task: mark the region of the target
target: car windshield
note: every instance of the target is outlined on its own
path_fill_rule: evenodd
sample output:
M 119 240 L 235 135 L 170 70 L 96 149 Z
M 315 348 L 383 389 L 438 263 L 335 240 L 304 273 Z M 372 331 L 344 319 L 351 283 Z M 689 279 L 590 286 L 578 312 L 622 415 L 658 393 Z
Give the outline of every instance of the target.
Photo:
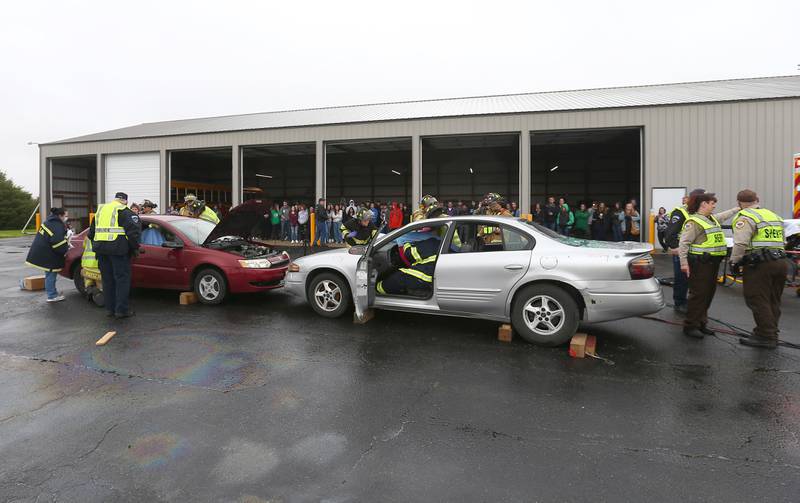
M 198 245 L 202 244 L 216 226 L 216 225 L 205 220 L 193 218 L 186 218 L 184 219 L 176 219 L 169 222 L 173 226 L 195 244 Z
M 577 247 L 586 246 L 589 244 L 589 240 L 578 238 L 564 236 L 556 232 L 537 223 L 523 219 L 518 220 L 534 228 L 539 232 L 550 238 L 558 241 L 563 244 Z

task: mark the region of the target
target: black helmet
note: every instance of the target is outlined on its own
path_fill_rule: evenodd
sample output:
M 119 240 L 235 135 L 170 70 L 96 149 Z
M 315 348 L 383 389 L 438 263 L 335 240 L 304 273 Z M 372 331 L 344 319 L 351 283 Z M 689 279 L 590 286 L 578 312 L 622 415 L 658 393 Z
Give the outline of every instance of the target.
M 365 208 L 361 207 L 363 208 L 359 208 L 355 215 L 355 218 L 360 222 L 366 220 L 372 220 L 373 216 L 373 214 L 370 209 Z
M 487 209 L 493 204 L 497 203 L 504 207 L 507 205 L 507 200 L 501 195 L 497 193 L 491 192 L 484 197 L 482 202 L 482 206 L 486 207 Z
M 438 218 L 444 214 L 444 208 L 437 203 L 435 203 L 427 208 L 425 212 L 425 218 L 427 219 Z
M 140 205 L 143 207 L 147 207 L 154 208 L 154 209 L 158 207 L 159 206 L 148 199 L 144 199 L 143 203 Z
M 438 200 L 433 196 L 428 194 L 422 197 L 419 203 L 421 207 L 427 208 L 432 206 L 434 205 L 438 205 Z
M 206 205 L 205 206 L 205 201 L 197 199 L 196 199 L 189 201 L 187 205 L 188 205 L 189 209 L 194 213 L 201 213 L 204 209 Z

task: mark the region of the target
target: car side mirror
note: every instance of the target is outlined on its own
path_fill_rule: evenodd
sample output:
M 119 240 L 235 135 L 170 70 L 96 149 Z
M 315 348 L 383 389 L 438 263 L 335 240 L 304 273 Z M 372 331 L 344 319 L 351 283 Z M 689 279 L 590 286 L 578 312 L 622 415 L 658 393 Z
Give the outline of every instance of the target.
M 161 246 L 165 248 L 178 249 L 180 249 L 184 247 L 183 243 L 182 243 L 178 241 L 164 241 Z

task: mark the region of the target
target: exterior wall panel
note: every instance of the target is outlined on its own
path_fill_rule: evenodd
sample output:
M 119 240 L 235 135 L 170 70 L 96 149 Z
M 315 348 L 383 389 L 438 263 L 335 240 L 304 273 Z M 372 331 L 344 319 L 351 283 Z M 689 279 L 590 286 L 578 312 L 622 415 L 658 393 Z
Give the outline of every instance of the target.
M 748 187 L 758 191 L 765 205 L 787 216 L 791 213 L 791 155 L 800 151 L 800 98 L 785 99 L 562 112 L 550 112 L 411 120 L 229 132 L 80 143 L 42 145 L 40 165 L 42 193 L 46 193 L 45 163 L 48 158 L 74 155 L 116 153 L 305 142 L 418 136 L 530 131 L 644 126 L 644 189 L 642 207 L 648 209 L 651 188 L 669 186 L 701 187 L 718 193 L 721 209 L 733 206 L 737 190 Z

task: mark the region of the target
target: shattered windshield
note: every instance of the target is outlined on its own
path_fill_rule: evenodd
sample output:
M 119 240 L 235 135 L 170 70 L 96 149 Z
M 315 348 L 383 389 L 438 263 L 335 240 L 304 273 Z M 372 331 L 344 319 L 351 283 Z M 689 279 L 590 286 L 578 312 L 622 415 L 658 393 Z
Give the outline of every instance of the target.
M 564 244 L 577 247 L 590 245 L 590 240 L 579 238 L 564 236 L 556 232 L 537 223 L 529 221 L 526 219 L 520 219 L 520 221 L 534 228 L 539 232 L 554 240 L 558 241 Z M 592 242 L 593 247 L 595 242 Z

